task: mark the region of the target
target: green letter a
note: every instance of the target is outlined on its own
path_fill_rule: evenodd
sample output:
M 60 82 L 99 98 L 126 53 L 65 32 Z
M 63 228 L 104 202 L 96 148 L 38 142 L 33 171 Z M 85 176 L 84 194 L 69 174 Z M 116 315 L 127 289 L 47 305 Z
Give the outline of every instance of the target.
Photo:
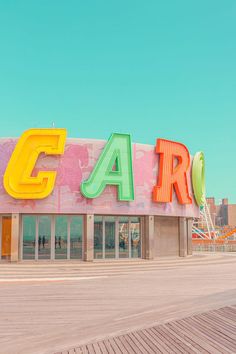
M 95 198 L 99 196 L 107 185 L 114 185 L 118 186 L 118 199 L 124 201 L 130 201 L 134 200 L 134 188 L 133 181 L 131 136 L 127 134 L 119 134 L 113 133 L 110 137 L 93 170 L 88 180 L 84 181 L 81 185 L 81 193 L 87 198 Z

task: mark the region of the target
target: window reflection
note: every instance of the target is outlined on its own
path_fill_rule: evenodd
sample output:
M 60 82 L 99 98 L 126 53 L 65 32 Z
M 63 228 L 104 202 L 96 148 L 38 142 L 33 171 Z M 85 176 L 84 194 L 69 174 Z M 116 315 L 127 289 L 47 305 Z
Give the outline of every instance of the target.
M 83 215 L 58 215 L 54 216 L 50 215 L 25 215 L 22 217 L 23 231 L 23 259 L 51 259 L 51 244 L 53 248 L 53 255 L 55 250 L 55 259 L 82 259 L 83 253 Z M 94 259 L 130 258 L 141 258 L 141 217 L 116 216 L 94 216 Z M 53 226 L 55 221 L 55 231 Z
M 130 222 L 130 227 L 131 245 L 131 256 L 132 258 L 136 258 L 141 257 L 141 242 L 140 223 L 140 218 L 136 217 L 131 217 Z
M 51 246 L 53 247 L 52 254 L 55 252 L 55 259 L 67 259 L 70 254 L 70 259 L 82 259 L 83 239 L 83 215 L 55 215 L 57 216 L 49 215 L 25 215 L 22 217 L 23 229 L 23 233 L 22 237 L 23 243 L 23 259 L 51 259 Z M 52 227 L 52 226 L 55 219 L 55 234 Z M 70 249 L 67 248 L 70 243 Z M 68 234 L 69 229 L 70 233 Z
M 58 259 L 66 259 L 67 257 L 67 248 L 68 228 L 68 217 L 66 216 L 56 216 L 55 223 L 55 258 Z
M 35 248 L 36 230 L 36 217 L 34 216 L 23 216 L 23 259 L 35 259 Z
M 83 225 L 83 217 L 81 216 L 71 216 L 70 229 L 70 259 L 82 259 L 82 253 Z
M 103 224 L 102 217 L 100 216 L 95 216 L 94 219 L 94 259 L 99 259 L 103 258 Z
M 117 217 L 113 216 L 94 216 L 94 259 L 109 258 L 130 258 L 141 258 L 141 230 L 140 217 L 135 217 L 121 216 Z
M 105 222 L 105 258 L 115 258 L 115 217 L 106 217 L 104 218 Z
M 38 235 L 38 259 L 50 259 L 51 257 L 51 217 L 46 215 L 42 216 L 39 216 Z
M 128 258 L 129 256 L 129 218 L 127 217 L 119 217 L 119 258 Z

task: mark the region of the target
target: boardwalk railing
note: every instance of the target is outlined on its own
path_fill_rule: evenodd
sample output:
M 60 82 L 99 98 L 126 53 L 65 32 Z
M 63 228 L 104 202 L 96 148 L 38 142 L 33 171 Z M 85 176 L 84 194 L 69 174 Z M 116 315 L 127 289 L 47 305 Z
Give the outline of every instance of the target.
M 193 251 L 197 251 L 216 252 L 236 252 L 236 240 L 219 240 L 199 239 L 193 239 L 192 242 L 193 247 Z

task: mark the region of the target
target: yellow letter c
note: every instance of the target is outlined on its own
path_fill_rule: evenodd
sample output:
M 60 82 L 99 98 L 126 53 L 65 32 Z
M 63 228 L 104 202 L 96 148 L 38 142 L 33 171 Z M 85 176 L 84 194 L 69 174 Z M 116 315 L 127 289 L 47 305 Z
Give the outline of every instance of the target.
M 4 175 L 4 187 L 8 194 L 17 199 L 42 199 L 48 196 L 53 190 L 56 177 L 56 171 L 40 171 L 36 177 L 32 177 L 32 172 L 36 162 L 40 154 L 44 153 L 47 155 L 60 155 L 64 153 L 64 150 L 66 138 L 66 129 L 57 129 L 54 128 L 50 129 L 30 129 L 24 132 L 18 141 L 10 159 Z

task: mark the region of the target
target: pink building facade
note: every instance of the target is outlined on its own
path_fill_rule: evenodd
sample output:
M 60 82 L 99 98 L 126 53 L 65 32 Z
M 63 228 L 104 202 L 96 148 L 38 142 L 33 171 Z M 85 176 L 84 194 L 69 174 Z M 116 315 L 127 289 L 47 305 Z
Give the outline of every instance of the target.
M 152 190 L 157 181 L 159 169 L 159 159 L 154 146 L 141 144 L 133 144 L 132 150 L 134 185 L 134 202 L 118 201 L 117 196 L 117 187 L 108 185 L 99 197 L 92 199 L 88 199 L 83 196 L 80 190 L 81 183 L 88 179 L 107 141 L 83 139 L 67 139 L 64 155 L 58 156 L 52 156 L 40 155 L 32 175 L 40 171 L 55 170 L 57 174 L 54 190 L 47 198 L 39 200 L 17 200 L 6 193 L 3 184 L 3 176 L 18 139 L 0 139 L 0 232 L 1 260 L 21 261 L 34 260 L 61 260 L 88 261 L 108 259 L 133 259 L 140 258 L 151 259 L 162 256 L 186 256 L 191 253 L 191 231 L 192 219 L 199 216 L 199 209 L 194 198 L 191 181 L 191 165 L 188 171 L 188 182 L 192 204 L 184 205 L 179 203 L 175 194 L 171 203 L 157 203 L 152 201 Z

